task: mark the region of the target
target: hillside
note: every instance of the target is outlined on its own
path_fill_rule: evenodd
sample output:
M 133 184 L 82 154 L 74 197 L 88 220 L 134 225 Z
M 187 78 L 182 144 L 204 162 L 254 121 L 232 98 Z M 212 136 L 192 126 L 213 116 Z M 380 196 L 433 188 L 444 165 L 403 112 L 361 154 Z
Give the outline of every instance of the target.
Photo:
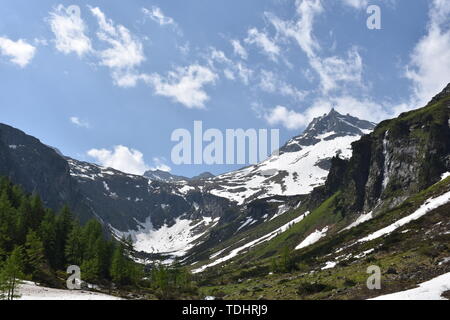
M 282 226 L 274 233 L 269 233 L 259 226 L 238 237 L 234 237 L 209 252 L 207 261 L 194 266 L 194 270 L 203 281 L 205 292 L 224 295 L 228 298 L 253 298 L 261 296 L 269 299 L 365 298 L 406 289 L 449 272 L 450 213 L 450 159 L 449 155 L 450 127 L 450 86 L 448 86 L 425 107 L 403 114 L 397 118 L 380 123 L 372 133 L 353 143 L 353 155 L 349 160 L 334 157 L 325 185 L 317 188 L 301 202 L 298 207 L 277 218 Z M 381 266 L 386 286 L 380 291 L 368 291 L 364 283 L 367 278 L 366 268 L 371 265 Z

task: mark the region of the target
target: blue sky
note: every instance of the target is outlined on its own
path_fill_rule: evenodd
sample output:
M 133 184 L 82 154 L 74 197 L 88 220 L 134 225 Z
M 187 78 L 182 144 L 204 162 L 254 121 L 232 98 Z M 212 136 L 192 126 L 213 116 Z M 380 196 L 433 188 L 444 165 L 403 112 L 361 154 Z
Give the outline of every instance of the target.
M 174 165 L 171 160 L 171 151 L 175 143 L 170 140 L 171 133 L 178 128 L 192 129 L 194 120 L 202 120 L 205 129 L 279 128 L 281 143 L 300 133 L 313 118 L 327 112 L 333 106 L 342 113 L 348 113 L 368 120 L 379 121 L 423 105 L 449 82 L 450 60 L 449 1 L 365 0 L 254 0 L 238 1 L 182 0 L 160 1 L 77 1 L 74 8 L 71 1 L 51 1 L 7 0 L 0 2 L 0 121 L 18 128 L 61 150 L 67 156 L 114 167 L 132 173 L 140 173 L 149 168 L 161 168 L 179 174 L 191 176 L 207 170 L 217 174 L 237 168 L 241 165 Z M 381 10 L 381 30 L 369 30 L 366 25 L 368 5 L 378 5 Z

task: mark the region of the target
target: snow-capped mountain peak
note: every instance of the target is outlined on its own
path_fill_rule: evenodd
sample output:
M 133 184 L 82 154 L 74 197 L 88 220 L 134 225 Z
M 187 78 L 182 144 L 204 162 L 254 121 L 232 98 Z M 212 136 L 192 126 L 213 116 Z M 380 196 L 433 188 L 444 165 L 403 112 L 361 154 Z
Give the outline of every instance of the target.
M 352 153 L 351 144 L 362 136 L 373 130 L 376 124 L 348 115 L 343 115 L 332 109 L 329 113 L 314 119 L 302 134 L 289 140 L 280 150 L 279 155 L 274 155 L 259 164 L 247 167 L 240 170 L 219 176 L 208 182 L 208 188 L 212 194 L 230 199 L 240 204 L 259 198 L 274 196 L 290 196 L 310 193 L 316 187 L 324 184 L 330 168 L 331 158 L 338 154 L 343 158 L 350 158 Z
M 301 135 L 293 138 L 284 146 L 280 149 L 280 153 L 289 152 L 295 152 L 299 151 L 304 147 L 310 146 L 319 142 L 324 136 L 327 140 L 331 140 L 337 137 L 350 136 L 361 136 L 372 131 L 376 124 L 371 122 L 359 119 L 348 114 L 346 115 L 342 115 L 333 108 L 329 113 L 317 118 L 312 121 Z

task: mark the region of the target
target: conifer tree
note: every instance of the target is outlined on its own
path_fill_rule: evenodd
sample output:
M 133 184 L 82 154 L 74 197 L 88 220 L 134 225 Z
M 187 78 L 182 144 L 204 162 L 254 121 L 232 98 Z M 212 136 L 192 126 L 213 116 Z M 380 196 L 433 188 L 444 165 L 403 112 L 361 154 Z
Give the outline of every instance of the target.
M 25 247 L 25 252 L 26 256 L 25 267 L 26 272 L 31 275 L 34 280 L 36 280 L 37 276 L 42 273 L 45 269 L 45 254 L 44 245 L 35 231 L 30 230 L 27 236 Z
M 16 247 L 6 261 L 0 271 L 0 298 L 10 300 L 20 297 L 17 292 L 18 286 L 22 283 L 21 279 L 25 277 L 23 273 L 23 251 L 22 247 Z

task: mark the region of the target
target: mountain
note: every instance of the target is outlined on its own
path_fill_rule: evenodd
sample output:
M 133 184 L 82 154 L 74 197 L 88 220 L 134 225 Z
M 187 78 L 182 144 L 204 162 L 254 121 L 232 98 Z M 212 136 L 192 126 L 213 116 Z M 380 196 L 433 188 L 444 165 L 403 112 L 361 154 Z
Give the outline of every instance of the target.
M 203 196 L 195 188 L 171 185 L 162 181 L 156 181 L 140 176 L 128 174 L 109 168 L 65 157 L 53 148 L 11 126 L 0 124 L 0 175 L 8 177 L 12 182 L 19 185 L 27 192 L 39 194 L 42 198 L 45 205 L 55 210 L 60 210 L 66 203 L 83 223 L 93 218 L 102 222 L 105 228 L 118 235 L 131 231 L 136 232 L 142 229 L 148 232 L 164 227 L 173 227 L 182 217 L 183 223 L 189 222 L 197 225 L 197 230 L 211 226 L 213 221 L 231 207 L 227 200 L 210 195 Z
M 34 137 L 30 136 L 19 130 L 4 124 L 0 124 L 0 175 L 8 177 L 13 182 L 22 186 L 27 192 L 40 194 L 45 205 L 56 210 L 61 208 L 64 204 L 68 204 L 73 210 L 79 212 L 80 218 L 84 221 L 94 215 L 89 208 L 85 206 L 81 200 L 82 196 L 76 182 L 71 178 L 69 165 L 65 159 L 52 148 L 47 146 Z
M 167 182 L 171 182 L 188 181 L 188 178 L 182 176 L 172 175 L 170 172 L 164 171 L 158 169 L 156 170 L 149 170 L 144 173 L 144 177 L 145 177 L 151 180 Z
M 127 174 L 120 171 L 65 157 L 54 149 L 43 144 L 37 139 L 9 126 L 2 125 L 0 133 L 0 174 L 10 177 L 13 182 L 21 185 L 29 192 L 38 192 L 49 207 L 56 209 L 67 203 L 83 221 L 93 218 L 99 219 L 115 236 L 131 235 L 138 250 L 149 253 L 168 253 L 176 256 L 185 255 L 189 249 L 214 245 L 229 238 L 231 233 L 239 233 L 282 214 L 297 205 L 299 195 L 309 193 L 315 186 L 324 184 L 331 157 L 338 153 L 350 157 L 350 144 L 373 127 L 371 123 L 348 116 L 343 116 L 333 110 L 328 114 L 316 119 L 302 135 L 291 140 L 281 151 L 279 156 L 274 156 L 257 165 L 217 177 L 208 172 L 192 178 L 177 176 L 160 170 L 148 171 L 142 176 Z M 222 231 L 216 234 L 213 230 L 223 227 Z M 272 167 L 280 171 L 272 173 Z M 295 141 L 297 150 L 292 149 Z M 268 201 L 254 201 L 264 198 Z
M 394 119 L 383 121 L 378 125 L 333 111 L 313 120 L 303 133 L 287 142 L 279 153 L 258 164 L 216 177 L 207 174 L 191 179 L 151 172 L 144 177 L 130 174 L 65 157 L 35 138 L 7 125 L 0 125 L 0 173 L 23 187 L 27 192 L 40 194 L 47 206 L 56 209 L 67 203 L 82 221 L 96 217 L 114 236 L 131 235 L 140 259 L 167 259 L 190 268 L 205 293 L 231 299 L 354 299 L 369 298 L 411 288 L 426 281 L 436 281 L 450 272 L 450 113 L 450 84 L 423 108 L 405 113 Z M 368 290 L 366 284 L 368 267 L 375 266 L 381 267 L 384 286 L 381 291 Z
M 342 115 L 333 109 L 329 113 L 314 119 L 302 134 L 289 140 L 279 151 L 279 155 L 274 155 L 262 162 L 236 171 L 218 176 L 205 182 L 204 186 L 211 194 L 233 200 L 240 205 L 258 199 L 275 196 L 291 196 L 310 193 L 316 187 L 324 184 L 331 165 L 331 159 L 337 154 L 344 158 L 349 158 L 351 154 L 351 143 L 356 141 L 376 127 L 374 123 L 358 119 L 349 115 Z
M 434 297 L 449 297 L 448 279 L 450 275 L 450 192 L 450 84 L 441 93 L 437 95 L 423 108 L 404 113 L 394 119 L 383 121 L 369 134 L 363 136 L 352 144 L 352 157 L 346 158 L 337 155 L 331 159 L 331 166 L 325 183 L 300 199 L 297 206 L 289 208 L 274 219 L 232 235 L 225 241 L 196 254 L 191 261 L 193 270 L 203 282 L 207 294 L 217 294 L 228 299 L 251 299 L 257 297 L 268 299 L 364 299 L 414 288 L 421 284 L 436 283 Z M 380 267 L 382 285 L 380 290 L 368 290 L 366 282 L 369 270 L 375 266 Z M 221 291 L 212 292 L 210 288 L 217 288 Z
M 209 172 L 205 172 L 191 178 L 171 174 L 170 172 L 164 171 L 158 169 L 156 170 L 149 170 L 144 173 L 144 177 L 145 177 L 151 180 L 161 181 L 169 183 L 175 182 L 192 181 L 196 181 L 209 179 L 214 177 L 214 175 Z

